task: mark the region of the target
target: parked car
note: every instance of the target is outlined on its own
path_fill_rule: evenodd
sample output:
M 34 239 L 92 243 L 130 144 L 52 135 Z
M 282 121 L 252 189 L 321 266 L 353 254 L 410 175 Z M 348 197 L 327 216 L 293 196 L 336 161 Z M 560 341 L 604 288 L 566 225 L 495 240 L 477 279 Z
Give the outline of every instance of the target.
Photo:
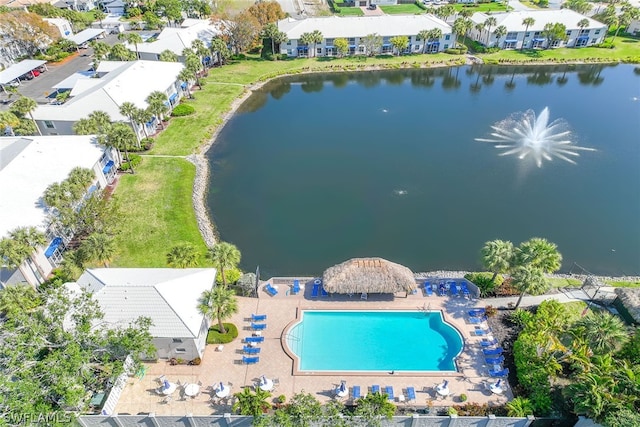
M 37 69 L 40 73 L 44 73 L 46 70 L 46 68 L 43 64 L 41 67 L 40 65 Z
M 369 10 L 375 10 L 377 9 L 377 5 L 375 4 L 370 4 L 368 7 Z
M 37 69 L 33 69 L 35 70 L 32 70 L 32 74 L 34 77 L 38 77 L 40 74 L 40 73 Z
M 29 72 L 21 76 L 20 79 L 25 80 L 31 80 L 35 77 Z

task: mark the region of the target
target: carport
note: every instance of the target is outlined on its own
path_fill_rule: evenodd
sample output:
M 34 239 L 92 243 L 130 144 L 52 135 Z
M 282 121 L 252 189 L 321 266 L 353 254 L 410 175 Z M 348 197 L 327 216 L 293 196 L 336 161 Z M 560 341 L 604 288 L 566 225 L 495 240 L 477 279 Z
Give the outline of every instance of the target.
M 46 60 L 24 60 L 20 62 L 11 66 L 0 73 L 0 84 L 4 92 L 6 93 L 5 86 L 6 85 L 16 80 L 20 85 L 19 77 L 27 73 L 31 72 L 35 69 L 46 64 Z
M 105 29 L 96 29 L 90 28 L 82 31 L 72 36 L 67 38 L 69 40 L 73 42 L 78 46 L 84 43 L 99 37 L 100 35 L 105 33 Z

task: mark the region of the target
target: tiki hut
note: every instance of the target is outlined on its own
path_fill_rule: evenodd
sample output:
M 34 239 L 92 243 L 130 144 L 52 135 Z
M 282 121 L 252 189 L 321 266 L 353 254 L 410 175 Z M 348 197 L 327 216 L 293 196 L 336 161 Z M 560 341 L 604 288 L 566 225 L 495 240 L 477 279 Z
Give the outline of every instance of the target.
M 364 293 L 385 293 L 410 292 L 416 289 L 414 274 L 408 268 L 381 258 L 355 258 L 329 268 L 323 273 L 323 287 L 327 292 L 343 294 Z
M 614 305 L 618 311 L 625 319 L 631 323 L 640 324 L 640 288 L 616 288 L 614 292 L 618 296 L 614 302 Z

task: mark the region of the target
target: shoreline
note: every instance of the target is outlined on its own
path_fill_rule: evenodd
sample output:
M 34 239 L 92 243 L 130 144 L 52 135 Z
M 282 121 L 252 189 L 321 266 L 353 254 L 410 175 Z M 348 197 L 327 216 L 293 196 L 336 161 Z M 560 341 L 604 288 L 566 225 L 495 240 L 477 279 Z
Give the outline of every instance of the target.
M 193 184 L 192 202 L 198 228 L 206 246 L 211 247 L 216 244 L 218 237 L 208 208 L 205 202 L 206 193 L 210 176 L 210 170 L 206 156 L 208 152 L 215 143 L 220 133 L 239 108 L 254 92 L 273 80 L 280 78 L 304 74 L 319 74 L 345 72 L 358 72 L 409 69 L 423 69 L 482 65 L 502 67 L 517 66 L 531 67 L 538 66 L 563 65 L 588 65 L 593 64 L 604 65 L 633 64 L 622 60 L 614 61 L 608 60 L 580 61 L 539 61 L 490 63 L 486 64 L 482 58 L 468 53 L 464 57 L 464 63 L 460 63 L 461 57 L 448 62 L 419 63 L 420 67 L 416 67 L 416 63 L 403 63 L 398 67 L 393 63 L 357 66 L 353 69 L 333 68 L 328 68 L 321 70 L 302 69 L 296 73 L 285 73 L 272 76 L 268 74 L 257 78 L 257 80 L 244 86 L 242 94 L 233 100 L 228 109 L 222 116 L 219 124 L 209 139 L 198 147 L 195 152 L 186 157 L 187 161 L 195 165 L 196 171 Z M 640 276 L 618 276 L 620 277 L 593 275 L 599 280 L 640 282 Z M 586 275 L 552 274 L 546 277 L 561 278 L 571 278 L 588 277 Z M 448 274 L 461 272 L 436 270 L 431 272 L 414 274 Z

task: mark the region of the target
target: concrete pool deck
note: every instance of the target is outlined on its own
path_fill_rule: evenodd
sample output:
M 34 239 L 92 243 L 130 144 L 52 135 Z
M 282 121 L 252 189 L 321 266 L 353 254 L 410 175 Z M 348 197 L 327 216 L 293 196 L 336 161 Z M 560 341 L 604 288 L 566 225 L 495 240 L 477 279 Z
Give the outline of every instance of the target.
M 153 412 L 157 415 L 204 415 L 231 412 L 232 398 L 211 403 L 213 393 L 206 388 L 220 382 L 232 384 L 231 395 L 257 383 L 261 374 L 280 382 L 272 394 L 274 398 L 282 394 L 288 398 L 302 391 L 310 393 L 323 403 L 332 399 L 337 385 L 345 379 L 349 388 L 358 384 L 364 394 L 374 384 L 393 387 L 397 406 L 424 407 L 431 401 L 434 407 L 460 404 L 460 394 L 466 394 L 469 402 L 501 406 L 513 397 L 509 386 L 502 395 L 492 394 L 488 389 L 488 383 L 498 381 L 489 377 L 479 342 L 482 337 L 471 336 L 476 327 L 466 322 L 466 312 L 480 303 L 460 297 L 423 296 L 422 292 L 404 297 L 369 294 L 366 301 L 359 296 L 336 295 L 325 297 L 311 298 L 311 286 L 307 286 L 297 295 L 291 295 L 287 285 L 279 284 L 278 294 L 272 297 L 261 289 L 258 298 L 239 297 L 239 312 L 227 321 L 237 325 L 240 335 L 234 342 L 224 345 L 223 351 L 216 351 L 216 346 L 208 344 L 200 366 L 171 365 L 165 360 L 144 364 L 147 368 L 144 378 L 130 377 L 113 412 L 133 414 Z M 322 372 L 293 374 L 293 361 L 284 350 L 281 338 L 286 327 L 297 318 L 297 311 L 306 309 L 429 310 L 442 310 L 444 319 L 462 334 L 466 345 L 457 360 L 459 372 L 381 373 L 368 374 L 349 372 Z M 261 333 L 266 338 L 260 346 L 259 363 L 252 365 L 242 365 L 242 339 L 252 334 L 249 320 L 252 313 L 267 315 L 267 329 Z M 158 387 L 157 378 L 163 375 L 171 382 L 190 383 L 202 383 L 200 394 L 193 398 L 181 396 L 180 390 L 176 391 L 168 403 L 155 391 Z M 438 397 L 434 387 L 445 379 L 449 381 L 450 396 L 444 398 Z M 398 402 L 397 396 L 406 394 L 406 387 L 415 387 L 416 402 Z M 347 397 L 343 402 L 351 403 Z

